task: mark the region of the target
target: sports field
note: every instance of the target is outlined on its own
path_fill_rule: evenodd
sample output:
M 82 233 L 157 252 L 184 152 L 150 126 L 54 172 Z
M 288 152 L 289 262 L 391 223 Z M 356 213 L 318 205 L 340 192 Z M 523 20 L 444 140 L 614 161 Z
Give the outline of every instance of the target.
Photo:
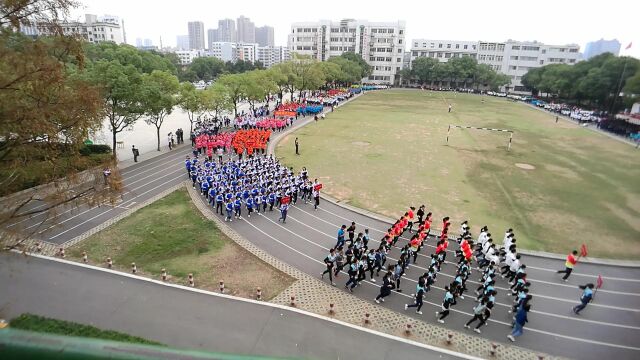
M 523 248 L 564 253 L 586 242 L 590 256 L 640 260 L 640 151 L 606 136 L 561 120 L 556 124 L 554 116 L 522 104 L 495 97 L 414 90 L 386 90 L 368 93 L 327 115 L 326 119 L 307 126 L 286 137 L 277 147 L 277 156 L 296 169 L 305 166 L 324 183 L 325 193 L 356 206 L 395 218 L 405 211 L 409 205 L 425 204 L 436 220 L 449 215 L 456 226 L 463 220 L 470 220 L 473 235 L 486 224 L 495 238 L 501 244 L 504 232 L 509 227 L 514 228 L 519 246 Z M 448 124 L 509 129 L 515 132 L 511 151 L 507 151 L 508 133 L 452 129 L 448 146 L 445 141 Z M 301 156 L 295 156 L 293 139 L 299 136 Z M 447 112 L 449 102 L 453 107 L 452 113 Z

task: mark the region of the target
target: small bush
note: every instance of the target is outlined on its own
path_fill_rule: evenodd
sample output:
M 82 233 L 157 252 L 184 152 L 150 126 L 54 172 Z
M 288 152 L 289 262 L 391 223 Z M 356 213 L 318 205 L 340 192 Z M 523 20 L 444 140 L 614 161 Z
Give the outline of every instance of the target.
M 87 156 L 93 154 L 101 154 L 110 153 L 112 148 L 108 145 L 100 145 L 90 144 L 88 145 L 84 145 L 79 151 L 81 155 Z

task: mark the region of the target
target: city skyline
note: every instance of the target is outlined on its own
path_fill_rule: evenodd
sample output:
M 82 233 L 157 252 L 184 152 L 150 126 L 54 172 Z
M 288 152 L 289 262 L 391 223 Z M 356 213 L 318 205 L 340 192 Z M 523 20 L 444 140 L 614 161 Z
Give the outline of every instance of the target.
M 619 11 L 628 4 L 620 0 L 611 0 L 606 7 L 592 0 L 579 2 L 575 1 L 557 2 L 542 0 L 533 7 L 528 7 L 526 16 L 520 16 L 507 1 L 466 2 L 454 8 L 442 3 L 419 4 L 407 3 L 407 7 L 389 7 L 387 2 L 371 1 L 365 8 L 359 5 L 332 0 L 328 0 L 325 5 L 311 12 L 301 12 L 297 9 L 284 6 L 264 6 L 262 2 L 248 0 L 241 9 L 234 3 L 212 3 L 199 0 L 185 0 L 182 7 L 166 6 L 162 3 L 140 2 L 82 0 L 83 6 L 73 11 L 70 18 L 83 18 L 85 13 L 102 14 L 111 14 L 125 20 L 128 43 L 133 45 L 136 38 L 150 38 L 157 44 L 162 36 L 165 46 L 175 46 L 176 35 L 185 35 L 188 21 L 202 21 L 206 29 L 216 28 L 219 20 L 227 18 L 236 19 L 241 15 L 250 18 L 253 23 L 275 27 L 275 45 L 286 45 L 291 23 L 295 22 L 350 18 L 374 21 L 403 20 L 407 25 L 407 39 L 424 38 L 493 41 L 505 41 L 511 39 L 521 41 L 537 41 L 549 44 L 578 44 L 583 50 L 587 42 L 605 38 L 617 38 L 622 44 L 621 55 L 629 55 L 640 58 L 640 40 L 635 27 L 634 11 Z M 152 4 L 154 16 L 145 15 Z M 630 42 L 637 43 L 630 49 L 625 49 Z

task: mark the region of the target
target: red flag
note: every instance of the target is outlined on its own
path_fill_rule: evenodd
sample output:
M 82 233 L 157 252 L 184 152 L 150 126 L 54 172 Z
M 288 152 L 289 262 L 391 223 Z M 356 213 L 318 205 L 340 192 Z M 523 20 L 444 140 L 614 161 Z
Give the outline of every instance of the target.
M 625 49 L 626 50 L 630 49 L 632 46 L 632 42 L 630 42 Z
M 586 257 L 587 255 L 587 248 L 585 244 L 582 244 L 581 249 L 580 247 L 580 252 L 582 257 Z
M 314 190 L 318 191 L 322 189 L 323 187 L 323 185 L 322 184 L 318 184 L 314 186 Z
M 288 196 L 281 198 L 281 204 L 289 204 L 289 203 L 291 199 L 289 196 Z
M 603 280 L 601 275 L 598 275 L 596 288 L 601 288 L 603 284 Z

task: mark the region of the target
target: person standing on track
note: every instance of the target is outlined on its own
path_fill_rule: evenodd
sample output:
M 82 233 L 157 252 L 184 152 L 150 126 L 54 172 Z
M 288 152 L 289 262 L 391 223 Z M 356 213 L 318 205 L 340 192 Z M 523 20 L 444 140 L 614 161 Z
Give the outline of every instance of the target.
M 285 224 L 286 222 L 286 218 L 289 206 L 288 204 L 281 204 L 280 207 L 281 216 L 278 220 L 278 221 L 282 220 L 282 223 Z
M 320 203 L 320 190 L 316 187 L 321 184 L 318 183 L 318 179 L 315 179 L 313 185 L 312 191 L 312 195 L 314 200 L 314 210 L 318 211 L 317 210 Z
M 578 306 L 573 307 L 573 311 L 577 316 L 587 305 L 587 304 L 593 300 L 593 292 L 594 284 L 590 283 L 587 284 L 578 287 L 583 290 L 583 292 L 580 298 L 581 304 L 577 305 Z
M 296 137 L 295 140 L 295 151 L 296 155 L 300 155 L 299 152 L 299 144 L 298 137 Z
M 578 261 L 580 257 L 577 250 L 573 250 L 567 257 L 565 264 L 565 270 L 561 270 L 557 271 L 558 274 L 563 273 L 565 274 L 562 279 L 566 282 L 568 279 L 574 267 Z

